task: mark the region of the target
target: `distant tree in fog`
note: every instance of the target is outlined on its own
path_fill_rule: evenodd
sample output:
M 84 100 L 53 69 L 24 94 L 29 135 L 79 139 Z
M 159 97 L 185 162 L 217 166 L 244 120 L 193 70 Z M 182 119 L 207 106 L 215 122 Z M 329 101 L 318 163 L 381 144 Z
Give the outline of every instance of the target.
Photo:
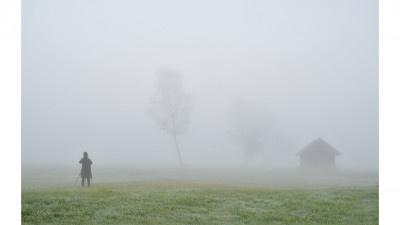
M 158 71 L 157 76 L 156 89 L 154 94 L 151 98 L 149 110 L 150 115 L 156 120 L 160 128 L 169 134 L 173 138 L 177 152 L 180 165 L 183 165 L 183 161 L 181 156 L 181 152 L 177 140 L 177 136 L 186 132 L 190 119 L 191 114 L 193 107 L 193 99 L 191 94 L 186 93 L 182 84 L 182 74 L 167 68 L 163 69 Z
M 279 123 L 277 118 L 270 112 L 247 100 L 241 99 L 237 99 L 233 104 L 230 110 L 229 119 L 229 129 L 228 133 L 243 151 L 245 162 L 249 162 L 256 154 L 263 152 L 265 155 L 264 161 L 271 165 L 277 165 L 277 163 L 283 163 L 289 156 L 294 155 L 294 150 L 296 150 L 293 138 L 289 134 Z
M 230 128 L 228 132 L 233 139 L 239 144 L 243 151 L 245 155 L 245 162 L 252 158 L 255 154 L 261 151 L 265 148 L 266 134 L 266 126 L 263 113 L 256 106 L 245 100 L 236 100 L 231 108 L 230 123 Z

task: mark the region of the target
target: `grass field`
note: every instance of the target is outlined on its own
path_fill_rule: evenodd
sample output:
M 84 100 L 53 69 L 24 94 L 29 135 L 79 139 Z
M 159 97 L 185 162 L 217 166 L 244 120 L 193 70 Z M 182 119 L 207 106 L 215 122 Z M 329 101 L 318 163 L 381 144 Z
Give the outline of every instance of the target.
M 210 174 L 208 181 L 203 173 L 203 178 L 187 181 L 186 172 L 177 172 L 178 176 L 172 176 L 171 171 L 158 174 L 154 180 L 149 181 L 148 176 L 154 175 L 154 171 L 146 173 L 142 171 L 142 176 L 135 174 L 130 179 L 110 180 L 105 176 L 96 180 L 95 187 L 81 189 L 78 185 L 74 187 L 62 185 L 47 187 L 31 186 L 33 181 L 23 183 L 21 199 L 22 203 L 22 224 L 378 224 L 378 189 L 376 176 L 368 176 L 364 174 L 336 174 L 336 179 L 322 179 L 322 175 L 310 185 L 310 179 L 301 184 L 282 180 L 262 183 L 254 178 L 235 180 L 240 174 L 232 175 L 231 179 L 226 175 L 214 173 L 215 180 Z M 290 175 L 286 172 L 287 177 L 299 177 L 294 174 Z M 352 180 L 357 183 L 348 183 L 346 179 Z M 142 178 L 138 180 L 131 180 L 136 177 Z M 36 176 L 35 180 L 41 180 Z

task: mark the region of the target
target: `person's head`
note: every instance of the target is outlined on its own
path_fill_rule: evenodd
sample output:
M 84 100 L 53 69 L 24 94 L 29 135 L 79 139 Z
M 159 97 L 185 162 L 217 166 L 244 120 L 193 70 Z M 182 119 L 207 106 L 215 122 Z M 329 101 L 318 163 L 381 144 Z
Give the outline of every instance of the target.
M 88 157 L 88 153 L 86 152 L 84 152 L 83 155 L 84 157 Z

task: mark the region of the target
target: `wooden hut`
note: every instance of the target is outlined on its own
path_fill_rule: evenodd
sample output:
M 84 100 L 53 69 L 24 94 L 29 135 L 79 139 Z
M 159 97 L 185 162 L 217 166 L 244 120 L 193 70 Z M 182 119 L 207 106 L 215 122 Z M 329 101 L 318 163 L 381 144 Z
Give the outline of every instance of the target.
M 332 168 L 330 169 L 336 168 L 335 157 L 342 153 L 339 152 L 321 138 L 318 138 L 309 144 L 296 154 L 300 157 L 300 167 L 303 168 Z

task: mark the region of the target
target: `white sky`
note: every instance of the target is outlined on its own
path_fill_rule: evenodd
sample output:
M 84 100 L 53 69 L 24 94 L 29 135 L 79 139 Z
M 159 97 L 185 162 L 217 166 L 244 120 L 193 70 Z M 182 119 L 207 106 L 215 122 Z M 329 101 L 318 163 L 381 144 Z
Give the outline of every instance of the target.
M 343 154 L 336 159 L 341 167 L 378 168 L 378 1 L 217 1 L 95 1 L 32 1 L 22 0 L 22 163 L 74 164 L 78 161 L 83 151 L 88 151 L 95 164 L 177 164 L 177 158 L 172 139 L 158 129 L 155 122 L 146 112 L 150 97 L 154 91 L 155 73 L 160 67 L 168 66 L 183 73 L 185 89 L 195 95 L 195 111 L 187 135 L 180 137 L 183 160 L 189 164 L 242 164 L 242 151 L 227 134 L 229 111 L 233 102 L 239 98 L 247 99 L 264 109 L 293 142 L 293 149 L 273 155 L 279 158 L 278 162 L 288 166 L 297 166 L 296 152 L 314 139 L 321 137 Z M 270 163 L 271 153 L 263 152 L 253 162 L 260 164 Z

